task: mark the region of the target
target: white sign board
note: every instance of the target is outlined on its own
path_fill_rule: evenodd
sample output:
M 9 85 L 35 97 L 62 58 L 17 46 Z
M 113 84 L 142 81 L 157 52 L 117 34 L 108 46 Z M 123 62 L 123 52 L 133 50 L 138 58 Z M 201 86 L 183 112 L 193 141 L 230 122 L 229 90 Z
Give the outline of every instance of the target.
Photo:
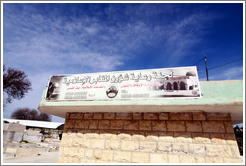
M 190 67 L 168 68 L 143 70 L 125 71 L 110 72 L 100 73 L 93 73 L 85 74 L 71 75 L 51 76 L 46 96 L 46 100 L 92 100 L 135 99 L 156 99 L 186 97 L 198 98 L 201 97 L 201 94 L 198 77 L 197 70 L 195 66 Z

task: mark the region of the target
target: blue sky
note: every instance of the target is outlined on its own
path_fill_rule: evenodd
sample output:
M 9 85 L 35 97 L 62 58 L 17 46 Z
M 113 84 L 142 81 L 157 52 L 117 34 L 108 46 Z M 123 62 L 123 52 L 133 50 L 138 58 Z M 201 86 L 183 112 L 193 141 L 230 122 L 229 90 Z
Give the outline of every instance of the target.
M 32 91 L 27 94 L 26 97 L 20 100 L 15 100 L 5 108 L 3 114 L 5 118 L 9 118 L 10 114 L 18 107 L 24 107 L 37 108 L 44 90 L 51 75 L 68 74 L 78 74 L 100 72 L 162 68 L 173 67 L 182 67 L 196 65 L 199 70 L 198 73 L 200 82 L 206 80 L 204 60 L 199 61 L 207 55 L 208 68 L 212 68 L 243 57 L 243 4 L 233 3 L 162 3 L 156 4 L 142 3 L 134 4 L 130 3 L 124 4 L 103 3 L 99 4 L 78 4 L 70 3 L 72 4 L 53 3 L 55 4 L 33 3 L 26 4 L 20 3 L 5 3 L 3 6 L 3 63 L 8 67 L 18 68 L 28 74 L 28 77 L 32 83 Z M 233 63 L 209 70 L 209 80 L 224 80 L 243 79 L 243 59 Z M 53 121 L 63 121 L 65 120 L 54 116 Z

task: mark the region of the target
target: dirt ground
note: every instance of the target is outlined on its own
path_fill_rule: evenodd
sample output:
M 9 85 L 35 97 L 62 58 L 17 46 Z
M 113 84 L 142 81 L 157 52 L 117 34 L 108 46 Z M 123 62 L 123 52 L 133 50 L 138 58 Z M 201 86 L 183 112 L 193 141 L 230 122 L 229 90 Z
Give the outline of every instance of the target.
M 59 151 L 55 151 L 57 152 L 44 152 L 40 154 L 42 155 L 27 155 L 17 156 L 14 158 L 9 159 L 5 159 L 4 158 L 3 163 L 57 163 L 57 159 Z

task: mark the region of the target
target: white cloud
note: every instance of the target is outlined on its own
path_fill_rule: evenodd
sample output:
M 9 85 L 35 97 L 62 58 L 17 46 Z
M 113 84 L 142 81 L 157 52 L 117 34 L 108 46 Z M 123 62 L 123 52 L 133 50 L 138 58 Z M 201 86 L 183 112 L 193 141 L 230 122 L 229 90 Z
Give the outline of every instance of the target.
M 242 80 L 243 78 L 243 66 L 235 66 L 237 67 L 232 67 L 225 70 L 224 70 L 217 72 L 216 69 L 212 70 L 211 73 L 212 73 L 210 77 L 211 80 Z
M 5 42 L 4 51 L 5 49 L 4 61 L 9 64 L 17 66 L 27 66 L 36 70 L 46 68 L 51 69 L 54 67 L 58 68 L 65 67 L 69 69 L 73 66 L 80 66 L 80 69 L 86 69 L 89 71 L 105 71 L 114 70 L 125 64 L 125 60 L 133 59 L 140 55 L 134 55 L 132 52 L 140 51 L 143 45 L 153 48 L 157 45 L 164 45 L 160 51 L 163 55 L 163 59 L 168 59 L 174 64 L 181 60 L 194 45 L 198 44 L 206 21 L 210 19 L 207 13 L 196 12 L 181 19 L 169 20 L 170 25 L 161 23 L 154 25 L 149 24 L 149 22 L 143 21 L 144 17 L 152 18 L 157 16 L 158 13 L 169 13 L 173 7 L 168 5 L 162 10 L 155 5 L 150 6 L 153 10 L 146 10 L 146 5 L 142 4 L 137 7 L 133 6 L 127 7 L 121 12 L 136 20 L 127 21 L 121 20 L 120 14 L 116 12 L 121 6 L 110 5 L 105 11 L 108 20 L 116 21 L 114 25 L 109 24 L 98 18 L 84 15 L 77 17 L 49 17 L 36 12 L 29 8 L 23 7 L 25 10 L 19 11 L 18 15 L 10 9 L 6 10 L 4 14 Z M 87 72 L 79 69 L 78 73 Z M 137 14 L 141 10 L 141 15 Z M 90 60 L 87 56 L 91 56 Z M 134 17 L 129 16 L 134 15 Z

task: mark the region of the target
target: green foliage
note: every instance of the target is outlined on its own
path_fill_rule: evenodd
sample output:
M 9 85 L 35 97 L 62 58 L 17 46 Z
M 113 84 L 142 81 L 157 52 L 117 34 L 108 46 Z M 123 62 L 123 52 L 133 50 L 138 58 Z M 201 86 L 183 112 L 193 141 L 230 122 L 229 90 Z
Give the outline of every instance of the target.
M 30 143 L 26 140 L 21 140 L 20 143 Z

